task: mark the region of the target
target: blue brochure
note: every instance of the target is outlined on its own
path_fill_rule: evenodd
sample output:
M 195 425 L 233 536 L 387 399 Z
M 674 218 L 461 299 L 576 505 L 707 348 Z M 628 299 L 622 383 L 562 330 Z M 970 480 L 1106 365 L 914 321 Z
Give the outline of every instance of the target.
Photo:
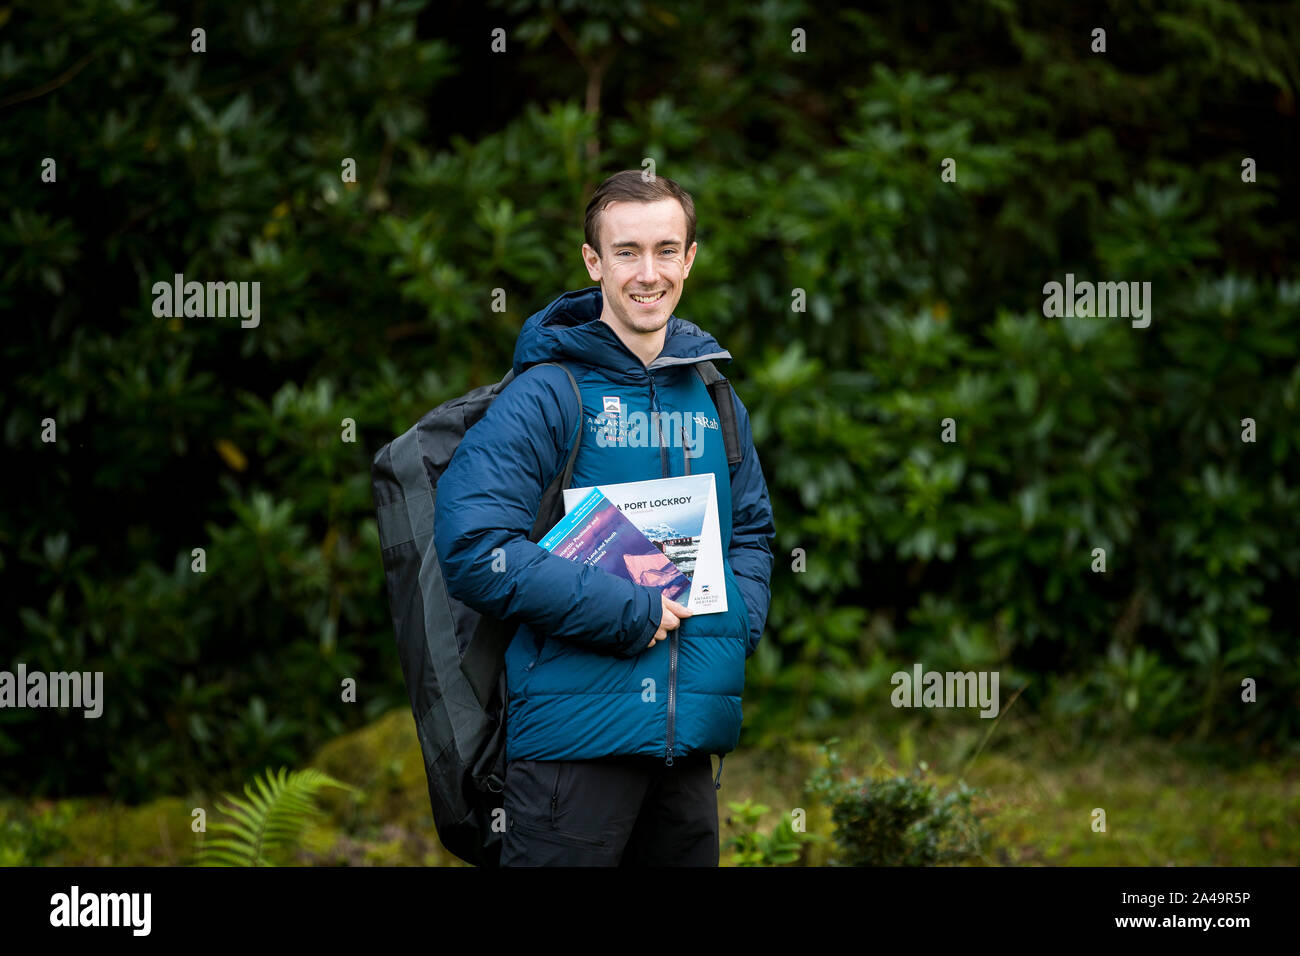
M 667 597 L 674 600 L 686 595 L 692 583 L 658 545 L 645 536 L 598 488 L 592 488 L 539 543 L 541 547 L 561 557 L 601 569 L 639 584 L 660 588 Z

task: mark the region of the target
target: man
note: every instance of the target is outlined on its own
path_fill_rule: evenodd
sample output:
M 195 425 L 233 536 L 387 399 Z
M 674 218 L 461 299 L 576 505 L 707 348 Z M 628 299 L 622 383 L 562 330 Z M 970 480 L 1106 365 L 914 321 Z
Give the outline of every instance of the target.
M 646 183 L 635 169 L 611 176 L 595 192 L 586 211 L 584 262 L 597 287 L 566 293 L 526 321 L 516 344 L 513 379 L 462 441 L 438 485 L 434 535 L 449 594 L 482 613 L 523 622 L 505 654 L 508 692 L 502 865 L 718 865 L 719 849 L 716 789 L 709 754 L 733 751 L 739 738 L 745 661 L 758 646 L 769 606 L 774 528 L 768 494 L 743 403 L 733 400 L 743 458 L 729 469 L 717 411 L 693 364 L 731 358 L 707 332 L 673 315 L 696 253 L 694 203 L 676 183 L 661 177 Z M 563 469 L 578 428 L 584 429 L 572 477 L 572 488 L 713 472 L 725 564 L 727 612 L 695 615 L 656 589 L 553 555 L 528 540 L 545 487 Z M 651 441 L 628 440 L 626 424 L 639 417 L 650 422 Z M 534 364 L 553 361 L 569 367 L 582 393 L 581 409 L 563 368 Z

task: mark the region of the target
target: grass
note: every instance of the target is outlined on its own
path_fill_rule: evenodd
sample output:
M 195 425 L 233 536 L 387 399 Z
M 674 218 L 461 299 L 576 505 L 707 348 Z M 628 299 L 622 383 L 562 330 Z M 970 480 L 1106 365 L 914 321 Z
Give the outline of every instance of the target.
M 855 773 L 885 773 L 926 763 L 931 780 L 945 790 L 960 777 L 984 790 L 979 805 L 992 839 L 983 863 L 990 865 L 1109 866 L 1300 865 L 1300 763 L 1294 758 L 1242 759 L 1233 767 L 1212 763 L 1180 746 L 1159 739 L 1079 741 L 1009 713 L 976 757 L 987 728 L 966 718 L 928 723 L 887 713 L 875 724 L 859 718 L 838 728 L 838 751 Z M 433 829 L 421 759 L 409 711 L 399 710 L 322 748 L 309 764 L 363 790 L 358 796 L 330 792 L 321 796 L 326 821 L 310 829 L 293 863 L 304 865 L 462 865 L 441 848 Z M 81 865 L 182 865 L 190 862 L 197 835 L 191 831 L 192 811 L 201 806 L 211 815 L 215 795 L 196 794 L 127 807 L 102 799 L 0 803 L 0 839 L 12 864 Z M 723 840 L 736 833 L 726 805 L 749 798 L 773 808 L 758 824 L 768 832 L 781 816 L 802 807 L 810 831 L 830 835 L 829 808 L 814 804 L 801 787 L 819 760 L 818 741 L 783 741 L 763 750 L 740 750 L 726 757 L 718 798 Z M 805 863 L 824 863 L 833 848 L 828 844 L 806 849 Z M 1093 830 L 1093 810 L 1105 810 L 1106 832 Z

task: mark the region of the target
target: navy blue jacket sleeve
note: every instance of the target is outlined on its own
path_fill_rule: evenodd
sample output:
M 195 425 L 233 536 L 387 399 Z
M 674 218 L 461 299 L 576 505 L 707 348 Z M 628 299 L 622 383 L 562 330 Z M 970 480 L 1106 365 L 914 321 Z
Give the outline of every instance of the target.
M 750 629 L 746 657 L 754 653 L 762 635 L 770 604 L 770 582 L 773 565 L 774 520 L 766 484 L 754 444 L 747 409 L 733 390 L 738 434 L 743 452 L 742 460 L 730 469 L 733 501 L 732 530 L 728 559 L 747 607 Z
M 514 379 L 492 403 L 483 418 L 468 430 L 436 487 L 434 541 L 449 594 L 482 614 L 527 623 L 535 632 L 620 657 L 632 657 L 644 650 L 663 619 L 660 591 L 551 554 L 528 538 L 546 486 L 563 468 L 582 413 L 564 369 L 539 365 Z

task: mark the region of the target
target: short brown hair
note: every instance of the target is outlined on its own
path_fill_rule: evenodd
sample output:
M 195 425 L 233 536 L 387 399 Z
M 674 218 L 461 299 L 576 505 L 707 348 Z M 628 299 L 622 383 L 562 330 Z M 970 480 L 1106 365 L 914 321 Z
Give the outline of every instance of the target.
M 622 201 L 649 203 L 671 198 L 678 200 L 685 214 L 687 232 L 683 252 L 688 251 L 695 240 L 696 226 L 696 215 L 692 197 L 674 181 L 665 177 L 657 176 L 648 181 L 642 179 L 642 170 L 630 169 L 613 174 L 597 187 L 586 209 L 584 226 L 585 240 L 599 255 L 601 250 L 598 243 L 600 222 L 604 208 L 611 202 Z

